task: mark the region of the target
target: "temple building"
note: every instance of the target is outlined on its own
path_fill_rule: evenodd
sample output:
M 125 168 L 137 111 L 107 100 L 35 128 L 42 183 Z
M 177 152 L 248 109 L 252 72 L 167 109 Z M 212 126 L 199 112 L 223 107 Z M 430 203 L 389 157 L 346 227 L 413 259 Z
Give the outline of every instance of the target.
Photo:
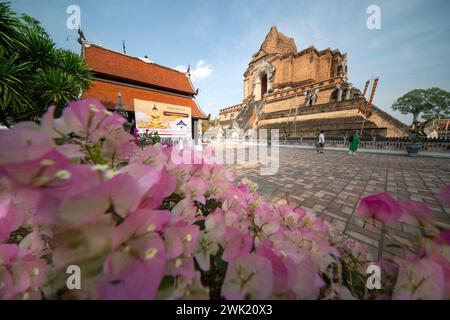
M 364 135 L 390 137 L 403 137 L 408 135 L 409 129 L 405 124 L 373 105 L 368 113 L 358 111 L 358 107 L 362 97 L 361 91 L 348 82 L 348 74 L 347 55 L 337 50 L 326 49 L 321 51 L 312 46 L 298 52 L 294 39 L 288 37 L 279 32 L 274 25 L 270 30 L 260 48 L 251 58 L 249 65 L 244 74 L 244 98 L 242 103 L 219 110 L 220 125 L 224 129 L 235 129 L 278 128 L 282 137 L 283 131 L 290 130 L 290 137 L 313 137 L 317 135 L 318 130 L 324 130 L 328 136 L 350 136 L 355 129 L 360 130 L 364 121 Z
M 191 83 L 189 72 L 185 73 L 150 62 L 147 58 L 139 58 L 104 48 L 86 41 L 81 33 L 79 40 L 82 46 L 82 55 L 92 70 L 94 78 L 93 83 L 87 91 L 82 94 L 84 98 L 95 98 L 102 102 L 107 108 L 114 111 L 120 108 L 127 110 L 129 121 L 135 121 L 135 107 L 136 100 L 148 102 L 149 113 L 158 105 L 178 106 L 190 108 L 192 136 L 194 138 L 194 131 L 200 128 L 200 120 L 207 118 L 195 99 L 198 92 Z

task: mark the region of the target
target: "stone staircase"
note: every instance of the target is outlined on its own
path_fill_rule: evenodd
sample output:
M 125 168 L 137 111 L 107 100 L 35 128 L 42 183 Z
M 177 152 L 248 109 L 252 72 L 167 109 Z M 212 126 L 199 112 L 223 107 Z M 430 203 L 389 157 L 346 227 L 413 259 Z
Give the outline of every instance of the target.
M 304 116 L 316 114 L 319 115 L 324 113 L 338 111 L 356 111 L 360 100 L 353 99 L 339 102 L 329 103 L 305 107 L 306 106 L 299 106 L 297 111 L 296 108 L 281 110 L 263 114 L 261 119 L 268 120 L 284 119 L 284 121 L 267 124 L 267 120 L 260 128 L 281 128 L 290 129 L 293 137 L 308 137 L 315 136 L 318 130 L 324 130 L 330 135 L 343 136 L 347 136 L 355 130 L 361 130 L 364 121 L 364 135 L 373 136 L 388 136 L 386 135 L 401 137 L 406 136 L 410 129 L 404 124 L 387 113 L 373 105 L 365 121 L 362 114 L 355 114 L 344 118 L 304 120 L 298 119 Z
M 327 136 L 350 136 L 354 130 L 360 130 L 363 122 L 363 117 L 349 117 L 347 118 L 339 118 L 332 121 L 324 121 L 321 119 L 317 119 L 297 122 L 295 126 L 293 121 L 282 124 L 279 123 L 267 124 L 261 127 L 265 129 L 280 129 L 280 137 L 282 137 L 284 128 L 291 131 L 291 138 L 311 138 L 316 136 L 320 130 L 324 130 Z M 364 128 L 365 135 L 376 135 L 381 136 L 385 135 L 385 128 L 379 128 L 373 123 L 369 121 L 365 121 Z
M 338 102 L 315 105 L 306 107 L 302 106 L 266 113 L 264 112 L 265 100 L 247 102 L 235 119 L 222 123 L 221 126 L 225 129 L 232 128 L 236 133 L 240 130 L 244 130 L 244 135 L 247 135 L 249 129 L 279 129 L 281 137 L 285 129 L 291 131 L 291 138 L 302 138 L 315 137 L 319 130 L 324 130 L 328 136 L 350 136 L 354 130 L 360 131 L 364 126 L 364 136 L 393 136 L 400 137 L 405 136 L 409 129 L 407 126 L 379 108 L 373 105 L 365 121 L 362 114 L 355 114 L 360 100 L 349 100 Z M 323 118 L 303 120 L 301 116 L 316 115 L 335 111 L 350 111 L 349 116 L 344 118 L 323 119 Z M 265 120 L 275 120 L 278 119 L 284 119 L 280 122 L 277 121 L 269 123 Z
M 258 119 L 259 119 L 263 109 L 263 100 L 259 101 L 252 101 L 248 103 L 236 117 L 233 121 L 232 126 L 234 130 L 244 130 L 245 132 L 253 127 L 254 128 L 257 123 Z

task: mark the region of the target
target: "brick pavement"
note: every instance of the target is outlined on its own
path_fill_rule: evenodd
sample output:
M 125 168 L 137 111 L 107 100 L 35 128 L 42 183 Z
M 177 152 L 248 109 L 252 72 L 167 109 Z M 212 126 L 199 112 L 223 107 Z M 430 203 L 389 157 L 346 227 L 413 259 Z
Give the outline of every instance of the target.
M 442 207 L 435 197 L 440 190 L 450 183 L 450 160 L 435 158 L 415 158 L 402 156 L 361 153 L 351 156 L 344 152 L 326 151 L 319 155 L 315 150 L 287 148 L 280 148 L 280 167 L 276 174 L 269 176 L 260 176 L 260 165 L 252 164 L 236 164 L 227 166 L 235 175 L 236 180 L 246 177 L 258 183 L 258 192 L 275 203 L 287 203 L 293 207 L 300 207 L 314 213 L 332 223 L 339 230 L 365 244 L 376 257 L 403 257 L 402 251 L 389 245 L 394 241 L 381 230 L 381 225 L 375 227 L 365 219 L 356 216 L 355 211 L 361 198 L 374 193 L 386 192 L 397 199 L 409 199 L 424 202 L 432 209 L 436 219 L 441 225 L 450 228 L 450 209 Z M 386 230 L 405 241 L 412 236 L 413 227 L 402 223 L 397 223 Z

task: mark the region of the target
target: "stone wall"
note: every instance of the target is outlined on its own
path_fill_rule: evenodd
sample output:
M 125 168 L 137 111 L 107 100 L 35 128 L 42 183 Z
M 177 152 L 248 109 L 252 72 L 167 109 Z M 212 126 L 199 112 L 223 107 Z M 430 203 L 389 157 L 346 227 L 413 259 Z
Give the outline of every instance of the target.
M 295 112 L 295 107 L 296 109 L 297 105 L 299 110 L 305 106 L 305 101 L 306 97 L 305 95 L 305 91 L 304 91 L 294 96 L 285 99 L 273 100 L 267 100 L 265 107 L 264 112 L 267 113 L 285 110 L 293 109 L 292 112 Z M 334 88 L 328 88 L 317 93 L 317 98 L 316 105 L 325 104 L 330 102 L 332 92 L 333 92 Z

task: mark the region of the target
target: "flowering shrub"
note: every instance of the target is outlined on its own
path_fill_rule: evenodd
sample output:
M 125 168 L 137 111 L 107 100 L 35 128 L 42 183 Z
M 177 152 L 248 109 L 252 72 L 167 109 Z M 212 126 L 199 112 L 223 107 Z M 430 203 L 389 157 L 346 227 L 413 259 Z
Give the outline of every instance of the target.
M 161 141 L 158 131 L 153 132 L 149 132 L 148 128 L 144 133 L 140 134 L 136 128 L 135 127 L 132 134 L 136 139 L 136 144 L 138 145 L 142 148 L 144 148 L 149 145 L 153 145 Z
M 0 133 L 0 274 L 0 299 L 178 299 L 314 299 L 393 298 L 448 298 L 450 294 L 450 231 L 437 228 L 427 207 L 411 201 L 399 203 L 387 195 L 375 195 L 362 201 L 359 211 L 362 215 L 388 222 L 404 218 L 419 227 L 419 233 L 411 245 L 404 245 L 410 254 L 400 268 L 386 261 L 380 262 L 385 280 L 381 290 L 368 292 L 366 288 L 366 267 L 374 260 L 363 245 L 343 235 L 327 222 L 301 209 L 293 209 L 287 205 L 275 206 L 256 194 L 257 185 L 246 179 L 236 185 L 223 166 L 204 160 L 214 156 L 214 150 L 208 148 L 205 153 L 182 151 L 158 143 L 140 149 L 135 143 L 135 138 L 123 130 L 121 117 L 108 111 L 96 100 L 82 100 L 70 104 L 59 119 L 53 119 L 53 106 L 43 117 L 40 125 L 26 122 Z M 72 265 L 78 265 L 82 272 L 81 290 L 68 290 L 66 269 Z M 448 204 L 449 191 L 448 187 L 438 197 Z M 194 160 L 180 163 L 173 158 Z

